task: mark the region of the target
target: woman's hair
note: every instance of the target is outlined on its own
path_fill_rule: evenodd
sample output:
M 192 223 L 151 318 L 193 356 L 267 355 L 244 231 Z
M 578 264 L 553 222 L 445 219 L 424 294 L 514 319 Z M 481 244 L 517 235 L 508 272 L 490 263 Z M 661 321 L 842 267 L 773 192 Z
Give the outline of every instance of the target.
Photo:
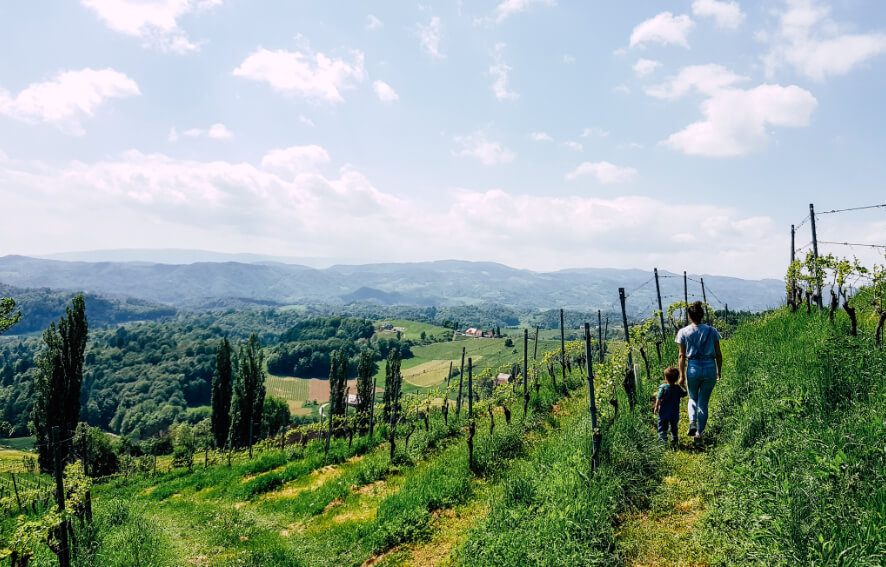
M 703 305 L 701 301 L 696 301 L 687 308 L 688 315 L 692 322 L 697 324 L 701 323 L 704 315 L 704 309 Z
M 680 371 L 675 367 L 671 366 L 666 369 L 664 373 L 665 378 L 667 382 L 671 384 L 675 384 L 678 380 L 680 376 Z

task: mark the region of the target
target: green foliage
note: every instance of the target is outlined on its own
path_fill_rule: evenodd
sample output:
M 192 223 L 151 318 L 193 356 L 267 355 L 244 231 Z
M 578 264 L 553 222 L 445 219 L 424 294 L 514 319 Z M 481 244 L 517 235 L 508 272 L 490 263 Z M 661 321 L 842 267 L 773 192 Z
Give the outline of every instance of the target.
M 16 307 L 16 303 L 14 299 L 5 297 L 0 299 L 0 336 L 11 327 L 20 321 L 22 317 L 22 311 L 15 312 Z
M 15 299 L 9 311 L 3 314 L 9 303 L 0 303 L 0 330 L 3 330 L 3 317 L 10 317 L 14 320 L 17 316 L 24 315 L 16 326 L 10 331 L 12 335 L 38 332 L 46 328 L 65 313 L 65 307 L 75 295 L 71 292 L 57 291 L 46 288 L 32 289 L 17 288 L 0 283 L 0 296 L 7 296 Z M 112 326 L 134 321 L 151 321 L 175 315 L 176 310 L 171 307 L 135 298 L 113 299 L 87 293 L 83 294 L 87 309 L 90 314 L 90 325 L 93 329 Z M 11 314 L 16 306 L 20 309 L 19 314 Z
M 47 349 L 38 359 L 39 372 L 36 379 L 33 419 L 41 469 L 48 472 L 52 465 L 52 455 L 48 445 L 53 427 L 58 427 L 61 442 L 59 449 L 62 462 L 68 462 L 71 452 L 71 437 L 77 425 L 80 411 L 80 393 L 83 375 L 84 352 L 86 347 L 88 327 L 83 296 L 75 296 L 71 306 L 66 308 L 66 315 L 60 319 L 57 326 L 53 323 L 42 335 Z
M 366 348 L 361 352 L 357 370 L 357 413 L 363 416 L 367 415 L 374 404 L 375 396 L 373 381 L 373 376 L 377 370 L 374 354 Z
M 265 395 L 264 404 L 262 415 L 261 435 L 265 438 L 269 438 L 277 435 L 289 425 L 291 416 L 288 404 L 284 399 L 270 395 Z
M 230 410 L 232 393 L 233 373 L 232 348 L 226 336 L 219 343 L 216 353 L 216 368 L 213 375 L 211 404 L 212 410 L 211 418 L 212 422 L 212 431 L 216 447 L 224 447 L 228 439 L 230 428 Z
M 374 332 L 374 324 L 369 320 L 335 316 L 331 317 L 315 317 L 299 323 L 281 334 L 279 344 L 271 348 L 268 355 L 268 370 L 272 373 L 280 375 L 292 375 L 306 378 L 327 376 L 333 354 L 344 352 L 348 359 L 356 358 L 361 350 L 359 344 L 367 344 Z
M 882 529 L 886 515 L 886 454 L 883 447 L 886 430 L 882 415 L 886 414 L 886 352 L 874 346 L 868 331 L 859 338 L 845 336 L 845 319 L 838 318 L 834 327 L 826 318 L 798 316 L 783 309 L 740 329 L 728 343 L 724 380 L 718 385 L 719 419 L 713 424 L 718 443 L 715 464 L 722 475 L 719 494 L 702 526 L 706 546 L 714 552 L 714 560 L 723 564 L 808 565 L 882 565 L 886 560 Z M 873 321 L 862 315 L 859 321 Z
M 87 474 L 92 477 L 102 477 L 116 473 L 119 469 L 119 459 L 109 436 L 96 427 L 91 427 L 81 421 L 76 427 L 73 443 L 75 452 L 82 457 L 84 450 L 88 467 Z
M 230 440 L 231 446 L 237 447 L 251 446 L 259 437 L 261 430 L 265 393 L 265 373 L 263 367 L 263 354 L 258 337 L 254 333 L 240 349 L 238 358 L 240 366 L 239 371 L 234 380 L 231 407 L 231 419 Z

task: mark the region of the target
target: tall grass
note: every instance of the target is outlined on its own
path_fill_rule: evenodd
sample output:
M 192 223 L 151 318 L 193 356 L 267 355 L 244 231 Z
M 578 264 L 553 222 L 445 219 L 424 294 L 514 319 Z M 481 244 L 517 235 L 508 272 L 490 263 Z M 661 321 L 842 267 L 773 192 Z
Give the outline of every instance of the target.
M 713 503 L 699 533 L 716 562 L 723 565 L 834 565 L 873 566 L 886 564 L 886 356 L 886 349 L 875 349 L 867 328 L 856 338 L 849 337 L 843 317 L 833 327 L 824 315 L 778 311 L 743 327 L 729 340 L 726 369 L 717 393 L 719 404 L 711 430 L 719 446 L 713 457 L 720 495 Z

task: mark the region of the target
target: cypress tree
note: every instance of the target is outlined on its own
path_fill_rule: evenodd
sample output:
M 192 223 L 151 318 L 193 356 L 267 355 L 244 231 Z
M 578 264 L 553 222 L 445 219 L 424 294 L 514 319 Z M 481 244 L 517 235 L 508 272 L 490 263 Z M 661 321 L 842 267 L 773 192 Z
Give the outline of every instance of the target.
M 263 354 L 260 343 L 256 335 L 252 334 L 245 345 L 240 347 L 239 356 L 239 371 L 233 382 L 231 408 L 230 442 L 232 446 L 239 447 L 249 446 L 251 455 L 252 445 L 260 433 L 263 407 L 266 390 L 265 385 L 265 374 L 263 368 Z
M 211 402 L 212 413 L 211 418 L 212 433 L 217 447 L 223 447 L 228 440 L 231 421 L 231 406 L 233 369 L 231 344 L 225 336 L 219 343 L 216 355 L 216 369 L 213 376 Z
M 375 357 L 373 352 L 369 350 L 362 350 L 357 370 L 357 413 L 366 419 L 372 407 L 374 400 L 374 390 L 372 377 L 376 370 Z
M 337 357 L 334 353 L 331 359 L 330 380 L 330 411 L 333 416 L 344 416 L 346 413 L 347 401 L 346 397 L 347 379 L 348 368 L 347 367 L 347 356 L 344 350 L 340 350 L 337 354 Z
M 33 412 L 33 423 L 41 470 L 50 471 L 53 465 L 53 453 L 49 444 L 52 427 L 59 427 L 61 443 L 59 448 L 62 462 L 69 462 L 72 451 L 71 439 L 78 423 L 80 410 L 80 397 L 83 374 L 83 363 L 88 331 L 88 324 L 85 311 L 85 302 L 82 295 L 77 295 L 57 324 L 51 323 L 42 336 L 47 348 L 37 359 L 38 371 L 35 383 L 35 394 Z

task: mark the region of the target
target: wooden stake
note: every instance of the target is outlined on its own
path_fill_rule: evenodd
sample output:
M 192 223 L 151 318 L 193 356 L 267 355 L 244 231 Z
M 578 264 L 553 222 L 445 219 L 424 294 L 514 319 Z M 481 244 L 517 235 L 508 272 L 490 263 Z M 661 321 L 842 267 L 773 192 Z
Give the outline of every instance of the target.
M 667 340 L 664 320 L 662 299 L 661 295 L 659 279 L 659 274 L 657 268 L 654 268 L 654 273 L 656 285 L 657 298 L 658 302 L 659 310 L 660 323 L 662 336 L 662 340 L 665 341 Z

